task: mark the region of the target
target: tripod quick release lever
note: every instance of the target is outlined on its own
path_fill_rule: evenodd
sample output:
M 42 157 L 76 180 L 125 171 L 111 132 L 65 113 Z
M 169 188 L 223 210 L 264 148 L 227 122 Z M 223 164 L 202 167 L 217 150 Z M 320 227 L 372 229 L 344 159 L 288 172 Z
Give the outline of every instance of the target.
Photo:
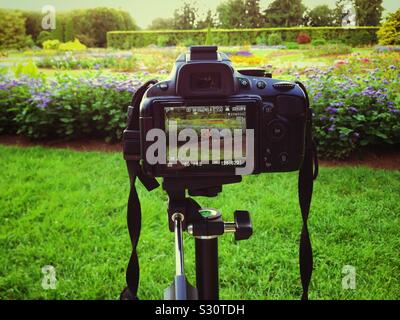
M 222 217 L 220 212 L 214 209 L 200 209 L 199 213 L 202 219 L 193 224 L 189 224 L 187 228 L 188 233 L 193 236 L 200 239 L 215 238 L 226 233 L 234 233 L 236 241 L 247 240 L 252 236 L 253 232 L 252 224 L 249 211 L 235 211 L 234 216 L 236 222 L 226 222 L 222 221 Z

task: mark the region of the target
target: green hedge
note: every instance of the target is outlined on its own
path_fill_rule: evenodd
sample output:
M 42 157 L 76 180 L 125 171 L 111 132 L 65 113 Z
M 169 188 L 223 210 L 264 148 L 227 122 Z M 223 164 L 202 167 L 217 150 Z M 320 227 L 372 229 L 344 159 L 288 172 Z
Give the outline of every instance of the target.
M 312 39 L 324 39 L 328 41 L 339 41 L 354 46 L 373 44 L 377 43 L 377 38 L 376 33 L 379 28 L 375 27 L 362 27 L 352 28 L 330 27 L 299 27 L 295 28 L 273 28 L 251 29 L 216 29 L 212 30 L 212 38 L 215 45 L 232 45 L 257 44 L 266 43 L 269 35 L 276 33 L 280 34 L 283 41 L 294 42 L 300 32 L 305 32 L 309 34 Z M 171 30 L 169 31 L 112 31 L 107 33 L 107 44 L 109 48 L 126 49 L 134 47 L 144 47 L 150 45 L 158 45 L 161 41 L 164 45 L 199 44 L 205 44 L 208 30 Z

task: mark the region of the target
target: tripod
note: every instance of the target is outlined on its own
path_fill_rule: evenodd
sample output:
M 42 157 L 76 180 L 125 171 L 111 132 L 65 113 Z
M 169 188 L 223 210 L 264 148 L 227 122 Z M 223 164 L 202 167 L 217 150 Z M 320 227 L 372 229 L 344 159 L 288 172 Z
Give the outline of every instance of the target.
M 176 266 L 176 274 L 175 279 L 171 286 L 165 290 L 164 300 L 219 300 L 218 249 L 218 237 L 226 233 L 234 233 L 237 241 L 249 239 L 252 234 L 252 226 L 249 211 L 235 211 L 235 222 L 225 224 L 219 211 L 214 209 L 203 209 L 192 197 L 186 197 L 186 189 L 191 196 L 216 197 L 222 190 L 222 185 L 240 182 L 241 176 L 232 177 L 210 177 L 192 178 L 185 180 L 181 178 L 164 178 L 163 188 L 168 194 L 169 198 L 168 215 L 170 231 L 175 233 Z M 197 289 L 190 285 L 185 276 L 184 266 L 183 235 L 184 230 L 195 238 L 196 274 Z

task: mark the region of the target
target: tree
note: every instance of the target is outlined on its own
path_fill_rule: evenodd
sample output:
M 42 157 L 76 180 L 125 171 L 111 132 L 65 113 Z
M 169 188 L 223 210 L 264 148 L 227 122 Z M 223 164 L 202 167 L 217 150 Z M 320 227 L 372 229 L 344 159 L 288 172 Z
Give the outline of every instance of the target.
M 129 12 L 120 10 L 121 11 L 119 11 L 122 16 L 124 23 L 124 30 L 136 30 L 140 29 L 138 25 L 137 25 L 135 21 L 132 17 Z
M 1 15 L 0 24 L 0 48 L 5 49 L 19 49 L 24 47 L 27 45 L 30 38 L 26 36 L 25 27 L 25 20 L 21 12 L 10 10 L 0 9 L 0 17 Z
M 244 27 L 249 28 L 257 28 L 261 27 L 264 23 L 264 21 L 263 17 L 261 13 L 260 5 L 260 1 L 258 0 L 245 0 L 244 3 L 245 8 Z
M 217 13 L 219 22 L 219 26 L 223 28 L 244 28 L 246 21 L 246 6 L 244 0 L 229 0 L 222 3 L 217 7 Z
M 377 34 L 378 35 L 379 43 L 383 45 L 399 45 L 400 43 L 400 9 L 396 11 L 396 12 L 389 15 Z
M 302 0 L 274 0 L 268 7 L 264 12 L 266 20 L 268 26 L 273 27 L 286 27 L 299 26 L 303 24 L 303 18 L 306 11 L 306 7 L 302 2 Z
M 334 25 L 334 21 L 335 17 L 334 10 L 330 9 L 327 5 L 320 5 L 318 6 L 317 6 L 307 13 L 306 17 L 307 21 L 307 24 L 314 27 L 325 26 L 330 26 Z
M 174 24 L 175 28 L 173 29 L 182 30 L 190 30 L 195 29 L 198 9 L 197 8 L 197 7 L 190 2 L 189 1 L 185 1 L 181 7 L 175 10 L 174 15 Z
M 362 26 L 375 26 L 379 25 L 381 20 L 383 11 L 384 9 L 382 5 L 383 0 L 339 0 L 336 2 L 335 15 L 335 25 L 340 26 L 342 25 L 343 12 L 346 4 L 350 4 L 354 7 L 357 18 L 357 25 Z
M 204 29 L 208 28 L 215 27 L 216 23 L 215 22 L 215 14 L 211 11 L 213 10 L 208 10 L 206 15 L 204 19 L 199 20 L 197 23 L 197 29 Z
M 384 9 L 382 5 L 383 0 L 354 0 L 354 5 L 356 10 L 357 20 L 357 24 L 360 26 L 376 26 L 380 25 L 380 23 Z
M 36 41 L 39 35 L 43 29 L 42 28 L 42 20 L 43 16 L 40 12 L 30 11 L 23 11 L 22 14 L 25 19 L 25 24 L 26 34 L 31 36 L 34 41 Z
M 335 9 L 333 10 L 334 18 L 334 23 L 333 21 L 334 26 L 342 26 L 342 22 L 344 17 L 345 5 L 350 1 L 346 0 L 337 0 L 335 5 Z
M 148 28 L 148 29 L 153 30 L 169 30 L 174 29 L 175 26 L 173 18 L 157 18 L 155 19 L 154 19 Z

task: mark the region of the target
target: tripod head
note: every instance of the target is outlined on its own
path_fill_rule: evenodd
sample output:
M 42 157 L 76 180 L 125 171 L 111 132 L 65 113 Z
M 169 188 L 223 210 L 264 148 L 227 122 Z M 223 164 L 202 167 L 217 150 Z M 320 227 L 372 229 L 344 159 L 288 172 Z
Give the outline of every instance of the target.
M 168 215 L 170 231 L 175 233 L 176 262 L 176 276 L 173 283 L 165 292 L 165 300 L 184 300 L 191 299 L 212 300 L 218 299 L 218 237 L 226 233 L 234 233 L 237 241 L 249 239 L 253 232 L 250 213 L 246 211 L 235 211 L 234 216 L 236 221 L 227 223 L 223 221 L 221 211 L 214 209 L 201 207 L 192 197 L 194 196 L 215 197 L 222 192 L 223 185 L 241 182 L 242 176 L 232 176 L 228 177 L 199 177 L 187 179 L 183 178 L 164 178 L 163 187 L 169 197 Z M 197 289 L 190 285 L 185 276 L 184 271 L 183 240 L 182 231 L 187 231 L 196 240 L 196 277 Z M 191 197 L 187 197 L 187 191 Z

